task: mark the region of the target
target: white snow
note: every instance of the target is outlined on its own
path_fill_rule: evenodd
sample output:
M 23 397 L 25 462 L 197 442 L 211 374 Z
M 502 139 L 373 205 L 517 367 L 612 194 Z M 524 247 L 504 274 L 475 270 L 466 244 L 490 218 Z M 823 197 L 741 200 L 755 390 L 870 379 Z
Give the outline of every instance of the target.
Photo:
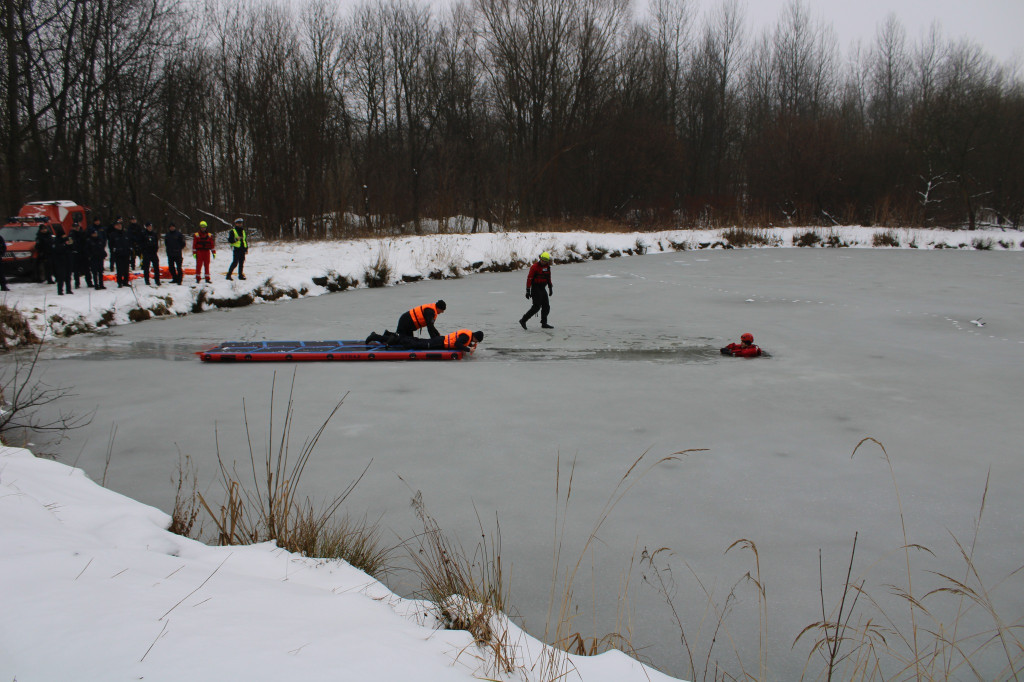
M 92 483 L 81 470 L 34 456 L 25 449 L 0 448 L 0 680 L 259 680 L 282 679 L 409 680 L 538 679 L 544 646 L 511 624 L 507 626 L 517 647 L 520 668 L 512 674 L 496 674 L 466 632 L 438 630 L 421 602 L 401 599 L 377 581 L 343 562 L 305 559 L 269 544 L 241 547 L 211 547 L 167 532 L 168 515 Z M 39 334 L 64 334 L 69 327 L 96 326 L 106 312 L 113 313 L 112 324 L 127 323 L 129 310 L 164 305 L 174 314 L 190 314 L 200 290 L 221 298 L 257 292 L 269 283 L 308 297 L 328 292 L 312 278 L 335 274 L 364 281 L 364 271 L 383 257 L 391 266 L 390 283 L 441 271 L 447 276 L 468 273 L 492 263 L 529 262 L 546 249 L 559 259 L 596 251 L 669 251 L 684 243 L 687 249 L 713 248 L 722 231 L 677 231 L 626 234 L 556 233 L 445 235 L 322 243 L 255 243 L 248 254 L 245 282 L 224 280 L 231 251 L 221 248 L 210 285 L 152 287 L 134 279 L 132 289 L 83 290 L 58 298 L 53 285 L 14 282 L 1 302 L 25 313 Z M 997 230 L 967 232 L 842 227 L 816 230 L 825 239 L 834 236 L 850 247 L 871 247 L 875 233 L 896 234 L 902 248 L 978 248 L 1021 250 L 1022 233 Z M 616 651 L 593 657 L 566 657 L 567 679 L 608 682 L 670 679 Z M 811 228 L 772 228 L 761 231 L 786 247 Z
M 164 513 L 92 483 L 81 470 L 34 456 L 27 450 L 0 446 L 0 582 L 3 586 L 3 604 L 0 610 L 0 679 L 26 682 L 62 680 L 473 680 L 477 679 L 536 680 L 544 646 L 509 623 L 509 640 L 515 643 L 521 669 L 512 674 L 495 674 L 467 632 L 436 629 L 422 602 L 400 599 L 372 578 L 344 562 L 307 559 L 268 544 L 215 548 L 165 531 L 171 519 Z M 671 679 L 614 651 L 594 657 L 565 656 L 566 678 L 600 682 L 658 681 Z
M 527 265 L 546 249 L 558 260 L 569 258 L 590 259 L 593 252 L 605 252 L 607 257 L 632 253 L 723 247 L 728 242 L 721 229 L 623 233 L 566 232 L 447 234 L 326 242 L 256 242 L 251 245 L 245 265 L 247 280 L 226 281 L 224 276 L 231 261 L 231 249 L 222 243 L 211 267 L 212 283 L 197 285 L 194 278 L 186 274 L 185 287 L 162 282 L 160 287 L 146 285 L 141 279 L 133 279 L 131 288 L 119 289 L 109 280 L 103 292 L 83 287 L 73 294 L 58 297 L 55 285 L 10 282 L 11 291 L 0 297 L 0 304 L 15 307 L 25 315 L 38 335 L 66 335 L 129 322 L 129 311 L 141 308 L 157 314 L 187 315 L 194 309 L 201 290 L 210 298 L 235 298 L 252 293 L 255 303 L 267 302 L 274 290 L 296 297 L 320 295 L 330 290 L 313 282 L 314 278 L 341 276 L 365 284 L 367 271 L 382 260 L 390 266 L 389 284 L 432 276 L 461 276 L 491 265 L 517 262 Z M 820 237 L 819 247 L 829 240 L 850 248 L 871 248 L 876 235 L 883 234 L 898 240 L 899 248 L 931 248 L 1022 250 L 1024 235 L 1018 231 L 999 229 L 957 231 L 934 229 L 897 229 L 846 226 L 829 228 L 768 228 L 752 230 L 773 248 L 794 246 L 799 237 L 811 231 Z M 184 267 L 193 267 L 193 260 L 186 250 Z M 199 305 L 204 309 L 214 306 L 207 302 Z

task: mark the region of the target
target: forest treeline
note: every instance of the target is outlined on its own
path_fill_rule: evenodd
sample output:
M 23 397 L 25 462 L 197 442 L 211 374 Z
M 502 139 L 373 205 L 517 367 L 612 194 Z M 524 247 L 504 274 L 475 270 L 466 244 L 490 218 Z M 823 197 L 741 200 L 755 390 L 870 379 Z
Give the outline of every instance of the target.
M 0 173 L 8 214 L 26 200 L 73 199 L 91 206 L 103 218 L 134 214 L 161 224 L 171 219 L 245 215 L 269 235 L 336 236 L 360 232 L 419 230 L 422 220 L 467 216 L 478 230 L 606 221 L 637 228 L 703 225 L 857 224 L 975 227 L 980 222 L 1019 227 L 1024 209 L 1024 95 L 1020 73 L 990 57 L 982 45 L 945 38 L 939 27 L 913 40 L 892 15 L 858 45 L 841 50 L 832 27 L 819 21 L 804 2 L 792 0 L 769 29 L 748 28 L 739 1 L 726 0 L 699 18 L 688 0 L 653 0 L 641 16 L 624 0 L 480 0 L 439 8 L 422 0 L 374 0 L 342 9 L 327 0 L 186 3 L 182 0 L 5 0 L 2 22 Z

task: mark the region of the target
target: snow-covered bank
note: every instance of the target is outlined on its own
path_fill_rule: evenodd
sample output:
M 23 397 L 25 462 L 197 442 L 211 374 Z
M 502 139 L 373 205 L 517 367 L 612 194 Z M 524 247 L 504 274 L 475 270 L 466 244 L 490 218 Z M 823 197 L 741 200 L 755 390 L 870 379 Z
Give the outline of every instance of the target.
M 183 286 L 163 282 L 159 288 L 134 278 L 131 289 L 120 289 L 108 282 L 106 291 L 81 288 L 72 295 L 57 296 L 55 285 L 15 282 L 0 303 L 17 309 L 29 322 L 38 337 L 70 335 L 152 317 L 182 315 L 207 309 L 319 295 L 350 286 L 367 287 L 367 279 L 376 278 L 387 285 L 430 278 L 456 277 L 482 270 L 522 268 L 543 251 L 550 251 L 558 263 L 668 251 L 732 247 L 730 238 L 743 231 L 754 238 L 741 245 L 773 247 L 821 247 L 1021 250 L 1024 246 L 1024 234 L 1010 230 L 951 231 L 947 230 L 873 228 L 850 226 L 829 228 L 768 228 L 733 232 L 729 230 L 681 230 L 611 234 L 582 232 L 454 234 L 327 242 L 253 244 L 246 262 L 247 280 L 226 281 L 224 275 L 231 260 L 230 249 L 221 246 L 220 258 L 213 261 L 212 283 L 198 285 L 190 275 Z M 186 268 L 193 263 L 186 255 Z
M 3 607 L 0 611 L 0 679 L 25 682 L 64 680 L 404 680 L 543 680 L 538 671 L 544 646 L 509 624 L 521 668 L 512 674 L 495 674 L 467 632 L 436 630 L 422 603 L 399 598 L 378 582 L 344 562 L 307 559 L 267 544 L 215 548 L 167 532 L 168 515 L 92 483 L 81 470 L 33 456 L 28 450 L 0 447 L 0 584 L 4 585 Z M 671 679 L 615 651 L 592 657 L 567 656 L 565 678 L 601 682 L 655 681 Z

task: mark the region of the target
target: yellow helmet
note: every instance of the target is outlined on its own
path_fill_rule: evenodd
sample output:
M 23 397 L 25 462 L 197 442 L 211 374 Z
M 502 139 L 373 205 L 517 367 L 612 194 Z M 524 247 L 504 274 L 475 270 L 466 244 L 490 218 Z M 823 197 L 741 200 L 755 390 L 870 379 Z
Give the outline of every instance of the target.
M 545 251 L 540 255 L 540 259 L 543 261 L 547 262 L 551 260 L 551 255 L 549 252 Z
M 199 223 L 199 227 L 203 228 L 208 226 L 206 221 L 200 221 Z

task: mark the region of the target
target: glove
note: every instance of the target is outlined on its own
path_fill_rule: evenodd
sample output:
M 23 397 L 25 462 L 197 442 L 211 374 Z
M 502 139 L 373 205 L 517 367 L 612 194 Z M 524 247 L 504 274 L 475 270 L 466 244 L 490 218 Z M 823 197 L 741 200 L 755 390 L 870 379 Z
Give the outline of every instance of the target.
M 551 286 L 548 287 L 549 292 L 549 296 L 553 296 L 553 287 Z
M 530 291 L 528 289 L 525 294 L 526 299 L 531 299 L 532 297 L 532 295 Z
M 197 259 L 198 256 L 197 253 L 193 252 L 193 254 L 192 254 L 194 259 Z
M 212 258 L 216 259 L 216 251 L 212 251 Z

